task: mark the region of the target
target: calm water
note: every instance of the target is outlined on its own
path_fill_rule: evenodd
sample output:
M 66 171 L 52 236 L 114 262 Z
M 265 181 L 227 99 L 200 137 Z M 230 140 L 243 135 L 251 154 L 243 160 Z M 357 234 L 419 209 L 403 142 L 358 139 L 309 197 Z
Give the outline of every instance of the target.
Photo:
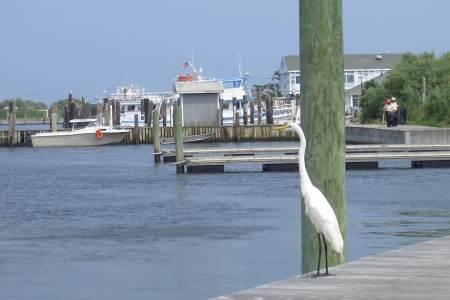
M 220 174 L 176 174 L 174 166 L 153 164 L 152 145 L 128 146 L 74 148 L 0 148 L 0 164 L 2 172 L 0 199 L 0 290 L 3 299 L 207 299 L 298 275 L 301 271 L 300 195 L 298 173 L 262 173 L 260 165 L 228 168 L 229 172 Z M 348 261 L 450 234 L 450 169 L 410 169 L 407 164 L 397 163 L 394 168 L 364 171 L 348 171 L 346 176 L 348 237 Z M 297 144 L 283 143 L 289 147 Z

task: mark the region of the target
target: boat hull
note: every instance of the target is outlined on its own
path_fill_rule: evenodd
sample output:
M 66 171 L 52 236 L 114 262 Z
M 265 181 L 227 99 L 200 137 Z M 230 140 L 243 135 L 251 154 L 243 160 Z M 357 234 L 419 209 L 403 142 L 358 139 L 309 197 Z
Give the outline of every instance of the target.
M 57 147 L 80 146 L 98 146 L 112 144 L 119 144 L 128 133 L 128 130 L 118 130 L 113 132 L 103 131 L 103 138 L 98 138 L 95 132 L 83 133 L 63 132 L 45 133 L 33 135 L 31 137 L 33 147 Z

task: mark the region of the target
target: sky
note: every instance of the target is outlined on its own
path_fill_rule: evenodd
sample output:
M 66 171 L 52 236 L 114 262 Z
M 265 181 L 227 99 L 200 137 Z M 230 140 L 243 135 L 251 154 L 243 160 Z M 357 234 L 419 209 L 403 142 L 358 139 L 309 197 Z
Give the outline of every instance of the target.
M 0 4 L 2 15 L 0 20 L 0 100 L 19 98 L 49 104 L 67 98 L 70 92 L 79 100 L 83 96 L 93 102 L 95 97 L 115 92 L 117 87 L 135 84 L 152 92 L 167 92 L 172 90 L 172 84 L 177 76 L 192 73 L 192 69 L 182 70 L 181 64 L 191 60 L 195 67 L 204 69 L 203 76 L 210 78 L 227 78 L 239 76 L 239 56 L 242 71 L 250 73 L 249 85 L 269 83 L 274 72 L 278 71 L 283 55 L 299 55 L 299 0 L 126 0 L 2 0 Z M 343 0 L 344 54 L 374 54 L 411 52 L 416 54 L 433 51 L 438 56 L 449 51 L 450 5 L 448 0 Z

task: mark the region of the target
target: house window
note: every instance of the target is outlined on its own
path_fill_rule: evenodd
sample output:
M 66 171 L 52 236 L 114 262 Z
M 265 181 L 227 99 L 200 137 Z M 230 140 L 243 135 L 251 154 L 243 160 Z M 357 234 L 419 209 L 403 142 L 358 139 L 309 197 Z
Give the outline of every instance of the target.
M 354 83 L 355 81 L 355 80 L 353 72 L 349 73 L 345 73 L 345 79 L 344 79 L 346 83 Z
M 355 107 L 359 107 L 359 99 L 358 95 L 352 95 L 352 106 Z
M 300 84 L 300 76 L 296 76 L 296 84 Z

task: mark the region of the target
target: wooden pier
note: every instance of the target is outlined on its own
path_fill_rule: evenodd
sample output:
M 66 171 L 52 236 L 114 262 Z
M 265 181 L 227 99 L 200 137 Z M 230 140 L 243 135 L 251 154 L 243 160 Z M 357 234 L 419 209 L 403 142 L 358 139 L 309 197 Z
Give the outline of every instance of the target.
M 214 298 L 214 300 L 227 300 L 262 299 L 266 300 L 287 299 L 410 299 L 448 299 L 450 294 L 450 247 L 450 236 L 441 238 L 381 254 L 372 256 L 342 265 L 330 268 L 330 272 L 333 276 L 312 279 L 310 276 L 298 276 L 220 297 Z
M 272 147 L 270 148 L 237 148 L 184 150 L 184 155 L 187 172 L 223 172 L 226 164 L 262 163 L 262 171 L 293 171 L 298 170 L 298 148 L 294 147 Z M 348 145 L 346 148 L 346 169 L 363 169 L 378 168 L 379 161 L 392 160 L 405 160 L 410 161 L 412 167 L 450 167 L 450 145 Z M 165 162 L 175 162 L 175 152 L 172 150 L 163 150 L 162 154 Z

